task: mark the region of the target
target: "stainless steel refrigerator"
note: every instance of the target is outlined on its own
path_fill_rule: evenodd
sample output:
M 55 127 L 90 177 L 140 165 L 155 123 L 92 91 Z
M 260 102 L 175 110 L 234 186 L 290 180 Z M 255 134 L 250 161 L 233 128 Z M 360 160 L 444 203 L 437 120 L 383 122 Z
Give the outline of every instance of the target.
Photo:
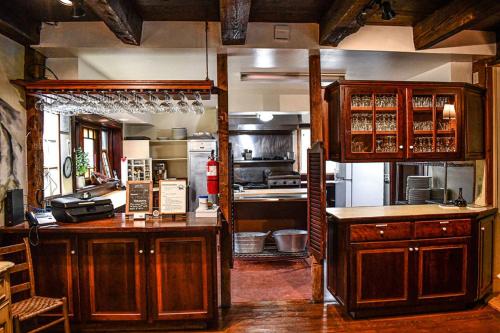
M 199 195 L 207 195 L 206 166 L 207 161 L 213 149 L 217 154 L 217 144 L 215 139 L 204 139 L 202 140 L 188 140 L 188 182 L 189 180 L 188 208 L 191 212 L 195 211 L 198 206 L 197 199 Z
M 338 178 L 345 181 L 335 184 L 335 207 L 351 207 L 374 206 L 384 206 L 384 163 L 339 163 L 339 171 Z

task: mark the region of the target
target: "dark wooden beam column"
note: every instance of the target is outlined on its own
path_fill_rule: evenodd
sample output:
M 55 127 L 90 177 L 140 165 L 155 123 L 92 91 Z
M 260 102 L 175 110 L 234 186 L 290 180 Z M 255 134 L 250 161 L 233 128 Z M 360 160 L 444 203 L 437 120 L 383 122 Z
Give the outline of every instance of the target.
M 27 181 L 28 185 L 27 194 L 27 199 L 28 205 L 35 207 L 39 207 L 37 196 L 43 199 L 43 194 L 40 190 L 44 189 L 43 170 L 43 112 L 38 111 L 35 107 L 36 98 L 30 96 L 26 96 L 26 110 L 27 114 L 26 129 L 26 143 L 27 151 L 26 155 L 27 161 Z M 26 46 L 25 53 L 25 80 L 32 80 L 41 79 L 45 76 L 44 69 L 46 58 L 38 52 Z
M 40 40 L 40 35 L 41 23 L 27 16 L 24 10 L 20 10 L 19 6 L 12 1 L 2 1 L 2 5 L 0 7 L 0 33 L 23 45 L 32 45 L 39 44 Z
M 228 63 L 227 54 L 217 54 L 217 77 L 218 99 L 218 126 L 219 148 L 219 192 L 220 190 L 219 205 L 222 213 L 224 217 L 223 220 L 221 239 L 221 307 L 229 307 L 231 304 L 231 286 L 230 271 L 232 264 L 232 231 L 230 225 L 232 218 L 232 202 L 230 178 L 230 162 L 228 118 Z
M 413 27 L 414 43 L 417 50 L 427 49 L 463 30 L 470 28 L 475 24 L 484 20 L 489 19 L 496 13 L 500 12 L 500 1 L 482 0 L 456 0 L 450 2 L 446 5 L 438 9 L 418 23 Z
M 244 45 L 246 40 L 246 36 L 251 4 L 251 0 L 219 0 L 220 8 L 221 33 L 222 43 L 225 45 Z
M 142 25 L 143 21 L 135 8 L 134 1 L 126 0 L 85 0 L 85 2 L 104 22 L 115 35 L 125 44 L 140 45 L 142 32 Z
M 365 23 L 366 18 L 372 13 L 373 8 L 367 8 L 365 14 L 362 13 L 364 8 L 369 4 L 370 0 L 335 0 L 330 8 L 322 18 L 320 24 L 320 33 L 319 44 L 324 45 L 337 46 L 344 38 L 358 31 Z
M 309 57 L 309 83 L 310 105 L 311 144 L 313 145 L 317 142 L 323 142 L 324 137 L 323 132 L 323 102 L 321 86 L 321 70 L 319 50 L 311 50 Z M 312 298 L 312 302 L 323 302 L 324 298 L 324 260 L 313 255 L 311 256 Z

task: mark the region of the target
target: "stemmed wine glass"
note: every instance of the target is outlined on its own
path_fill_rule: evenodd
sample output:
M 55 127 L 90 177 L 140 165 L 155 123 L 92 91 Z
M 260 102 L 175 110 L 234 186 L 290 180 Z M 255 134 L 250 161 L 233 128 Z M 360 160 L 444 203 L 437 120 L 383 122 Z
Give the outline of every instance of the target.
M 163 113 L 163 112 L 170 113 L 176 113 L 178 110 L 177 105 L 173 102 L 172 98 L 168 93 L 167 91 L 163 92 L 165 93 L 164 100 L 160 103 L 159 107 L 158 112 Z
M 186 114 L 192 111 L 192 108 L 188 102 L 187 98 L 183 92 L 180 92 L 179 94 L 181 98 L 181 99 L 177 104 L 180 112 Z
M 201 100 L 201 95 L 198 93 L 200 92 L 195 92 L 194 97 L 195 95 L 195 100 L 192 104 L 192 106 L 194 113 L 198 115 L 202 115 L 205 111 L 204 106 Z

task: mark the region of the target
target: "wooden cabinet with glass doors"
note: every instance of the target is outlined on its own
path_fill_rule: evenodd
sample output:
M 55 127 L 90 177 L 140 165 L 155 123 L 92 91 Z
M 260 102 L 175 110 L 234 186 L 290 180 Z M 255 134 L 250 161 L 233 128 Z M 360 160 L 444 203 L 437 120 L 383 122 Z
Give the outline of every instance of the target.
M 484 157 L 484 93 L 483 89 L 464 83 L 445 83 L 374 81 L 340 81 L 326 87 L 325 98 L 328 103 L 329 145 L 329 159 L 341 162 L 360 162 L 422 160 L 450 160 L 479 159 Z
M 353 160 L 363 160 L 369 158 L 389 160 L 392 159 L 399 159 L 403 157 L 403 140 L 402 131 L 404 113 L 403 104 L 404 95 L 402 90 L 395 88 L 369 89 L 348 88 L 346 96 L 346 124 L 347 146 L 350 142 L 350 147 L 346 147 L 346 157 Z

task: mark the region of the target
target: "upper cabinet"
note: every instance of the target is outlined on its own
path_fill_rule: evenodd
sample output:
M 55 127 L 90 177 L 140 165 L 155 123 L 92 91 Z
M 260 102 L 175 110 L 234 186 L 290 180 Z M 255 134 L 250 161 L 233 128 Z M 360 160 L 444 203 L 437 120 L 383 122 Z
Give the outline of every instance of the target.
M 384 82 L 364 81 L 341 81 L 327 87 L 325 97 L 328 103 L 329 113 L 329 159 L 344 162 L 396 161 L 409 160 L 446 160 L 479 159 L 484 157 L 484 113 L 483 90 L 467 84 L 459 83 Z

